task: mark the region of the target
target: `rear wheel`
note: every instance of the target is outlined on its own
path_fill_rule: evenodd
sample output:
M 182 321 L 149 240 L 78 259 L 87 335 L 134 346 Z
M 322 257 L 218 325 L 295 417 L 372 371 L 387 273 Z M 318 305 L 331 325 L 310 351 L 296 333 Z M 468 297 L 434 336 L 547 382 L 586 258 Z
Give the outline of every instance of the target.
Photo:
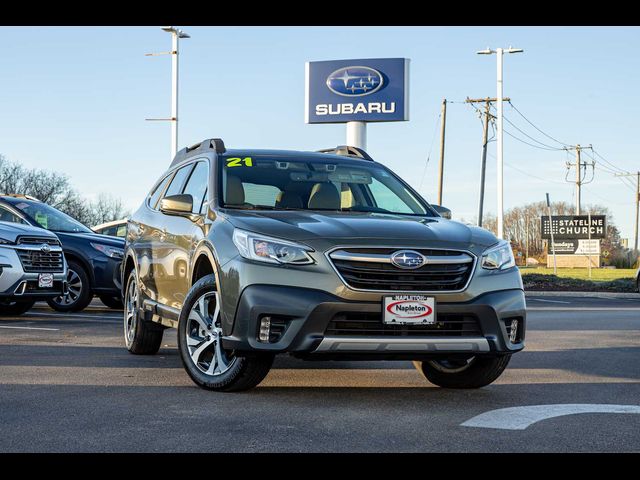
M 247 390 L 257 386 L 268 374 L 274 359 L 274 355 L 261 353 L 248 357 L 242 356 L 231 350 L 224 349 L 222 345 L 222 331 L 220 319 L 220 305 L 215 276 L 211 274 L 200 279 L 191 289 L 185 300 L 178 325 L 178 344 L 183 366 L 193 381 L 202 388 L 210 390 L 227 392 Z
M 126 286 L 124 305 L 124 330 L 125 344 L 129 352 L 133 354 L 150 355 L 157 353 L 161 345 L 164 331 L 163 327 L 143 319 L 140 315 L 140 297 L 135 270 L 132 270 L 129 275 Z
M 53 309 L 60 312 L 75 312 L 80 311 L 87 307 L 92 299 L 91 287 L 88 275 L 83 266 L 73 261 L 68 261 L 68 273 L 67 277 L 68 293 L 47 300 L 48 305 Z
M 26 312 L 31 309 L 35 302 L 35 300 L 20 300 L 16 301 L 12 300 L 0 300 L 0 316 L 11 316 L 20 315 Z
M 421 361 L 414 362 L 414 366 L 432 383 L 441 387 L 457 389 L 473 389 L 485 386 L 493 382 L 502 374 L 509 362 L 511 354 L 497 357 L 491 357 L 473 356 L 465 358 L 456 358 Z
M 99 297 L 102 303 L 109 308 L 113 309 L 117 309 L 119 310 L 123 309 L 123 303 L 122 299 L 118 296 L 99 295 Z

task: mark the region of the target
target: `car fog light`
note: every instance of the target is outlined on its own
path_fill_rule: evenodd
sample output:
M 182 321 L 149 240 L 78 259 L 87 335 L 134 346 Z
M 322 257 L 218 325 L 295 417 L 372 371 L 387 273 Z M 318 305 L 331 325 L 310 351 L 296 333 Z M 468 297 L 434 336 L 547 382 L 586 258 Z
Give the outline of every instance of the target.
M 518 321 L 519 320 L 515 319 L 511 321 L 510 329 L 510 333 L 509 338 L 511 343 L 516 343 L 518 326 Z
M 271 317 L 267 316 L 261 318 L 258 340 L 263 343 L 268 343 L 270 337 Z

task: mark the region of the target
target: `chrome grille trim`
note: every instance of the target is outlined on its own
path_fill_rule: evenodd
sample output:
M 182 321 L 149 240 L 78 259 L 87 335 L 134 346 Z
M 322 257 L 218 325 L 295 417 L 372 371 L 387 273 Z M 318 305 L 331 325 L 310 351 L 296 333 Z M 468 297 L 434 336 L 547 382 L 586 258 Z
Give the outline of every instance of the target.
M 426 294 L 442 294 L 459 293 L 465 291 L 468 287 L 475 273 L 477 266 L 477 256 L 470 251 L 451 248 L 418 247 L 414 246 L 390 246 L 386 245 L 373 247 L 369 245 L 341 245 L 328 250 L 324 254 L 333 269 L 345 286 L 351 290 L 363 292 L 393 294 L 413 293 Z M 393 250 L 393 252 L 384 254 L 345 252 L 350 256 L 359 256 L 359 260 L 343 260 L 344 261 L 359 261 L 365 263 L 367 261 L 375 263 L 386 263 L 388 262 L 378 260 L 382 257 L 390 259 L 394 251 L 405 250 L 424 250 L 439 251 L 458 254 L 459 255 L 450 255 L 444 254 L 440 257 L 435 255 L 428 255 L 428 257 L 434 257 L 441 260 L 441 263 L 431 263 L 431 265 L 451 265 L 445 259 L 449 257 L 454 258 L 465 256 L 465 261 L 456 263 L 465 265 L 472 262 L 471 270 L 465 283 L 461 289 L 441 290 L 391 290 L 356 287 L 350 284 L 345 279 L 331 259 L 342 260 L 332 255 L 335 253 L 343 254 L 342 250 L 347 250 L 351 249 L 356 250 L 360 249 L 373 250 L 377 249 L 384 250 Z M 466 260 L 467 255 L 471 260 Z

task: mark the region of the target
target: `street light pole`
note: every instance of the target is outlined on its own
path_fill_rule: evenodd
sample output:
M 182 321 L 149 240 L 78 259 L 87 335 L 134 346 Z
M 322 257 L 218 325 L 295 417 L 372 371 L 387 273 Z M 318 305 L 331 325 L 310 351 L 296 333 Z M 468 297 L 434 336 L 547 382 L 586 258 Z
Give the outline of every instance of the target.
M 175 30 L 171 31 L 172 39 L 172 85 L 171 108 L 171 157 L 174 158 L 177 152 L 178 138 L 178 70 L 179 64 L 178 60 L 179 48 L 179 36 Z
M 496 122 L 497 126 L 496 139 L 497 173 L 497 236 L 502 239 L 504 238 L 504 194 L 503 171 L 504 162 L 503 159 L 503 53 L 519 53 L 524 51 L 521 49 L 516 49 L 509 47 L 508 49 L 498 48 L 494 50 L 488 48 L 484 50 L 476 52 L 478 54 L 497 54 L 497 118 Z
M 169 54 L 172 55 L 172 83 L 171 106 L 171 116 L 168 118 L 149 118 L 145 120 L 154 121 L 171 121 L 171 160 L 175 157 L 178 147 L 178 68 L 179 38 L 190 38 L 190 35 L 172 26 L 161 27 L 163 31 L 171 33 L 172 37 L 172 49 L 168 52 L 146 54 L 146 56 L 153 56 Z
M 497 94 L 496 98 L 497 118 L 496 146 L 497 166 L 497 228 L 498 238 L 504 239 L 504 202 L 503 179 L 503 87 L 503 49 L 499 47 L 496 51 L 497 57 Z

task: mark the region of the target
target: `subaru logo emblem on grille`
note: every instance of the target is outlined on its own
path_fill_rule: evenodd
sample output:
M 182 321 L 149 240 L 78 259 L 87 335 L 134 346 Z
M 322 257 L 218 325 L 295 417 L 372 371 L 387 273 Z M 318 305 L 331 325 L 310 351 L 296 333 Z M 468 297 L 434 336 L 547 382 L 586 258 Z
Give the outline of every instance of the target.
M 40 246 L 40 251 L 44 253 L 48 253 L 52 250 L 51 249 L 50 245 L 45 243 Z
M 394 253 L 391 257 L 391 263 L 397 267 L 404 269 L 416 269 L 422 266 L 426 263 L 426 259 L 423 255 L 416 251 L 410 250 L 402 250 Z
M 338 69 L 329 75 L 326 81 L 327 87 L 334 93 L 338 95 L 353 97 L 369 95 L 379 90 L 383 85 L 384 79 L 381 73 L 373 68 L 361 66 L 352 66 Z

